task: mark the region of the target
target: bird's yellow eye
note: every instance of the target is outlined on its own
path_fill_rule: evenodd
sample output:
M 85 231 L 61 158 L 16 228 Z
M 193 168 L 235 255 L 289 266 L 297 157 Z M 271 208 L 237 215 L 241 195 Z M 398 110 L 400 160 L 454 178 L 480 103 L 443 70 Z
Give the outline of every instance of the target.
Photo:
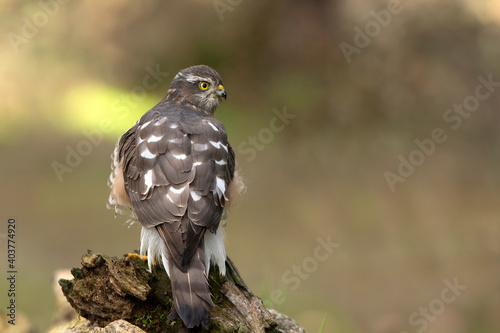
M 198 86 L 199 86 L 200 89 L 205 91 L 206 90 L 210 87 L 210 84 L 207 82 L 204 81 L 200 82 Z

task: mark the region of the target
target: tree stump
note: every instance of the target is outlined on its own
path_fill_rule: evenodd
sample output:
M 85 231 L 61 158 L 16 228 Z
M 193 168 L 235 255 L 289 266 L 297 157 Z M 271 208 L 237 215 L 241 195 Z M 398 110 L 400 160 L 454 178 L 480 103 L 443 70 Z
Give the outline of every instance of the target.
M 155 266 L 152 272 L 148 271 L 147 263 L 141 259 L 124 257 L 119 259 L 95 253 L 89 250 L 82 258 L 82 268 L 74 268 L 71 272 L 75 279 L 70 280 L 60 279 L 59 283 L 65 296 L 71 305 L 80 315 L 89 320 L 91 325 L 103 327 L 117 320 L 122 319 L 148 332 L 177 332 L 186 330 L 180 318 L 167 322 L 167 316 L 173 305 L 170 280 L 163 267 Z M 271 333 L 292 332 L 288 330 L 280 330 L 275 318 L 264 306 L 260 298 L 254 295 L 245 284 L 233 262 L 227 257 L 226 266 L 226 277 L 221 276 L 216 268 L 212 266 L 208 280 L 215 305 L 210 312 L 210 332 L 236 332 Z M 295 332 L 306 332 L 289 318 L 298 328 Z

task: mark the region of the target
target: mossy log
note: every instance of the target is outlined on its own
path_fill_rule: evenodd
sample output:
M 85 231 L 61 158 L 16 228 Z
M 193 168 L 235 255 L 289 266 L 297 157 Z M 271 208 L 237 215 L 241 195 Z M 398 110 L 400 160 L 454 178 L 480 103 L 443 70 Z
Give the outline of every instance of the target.
M 71 272 L 75 279 L 69 280 L 58 280 L 64 294 L 71 305 L 83 317 L 89 320 L 91 324 L 102 327 L 118 319 L 122 319 L 141 328 L 147 332 L 178 332 L 184 330 L 181 319 L 167 321 L 167 316 L 173 305 L 170 280 L 162 267 L 157 266 L 149 273 L 147 263 L 140 259 L 124 257 L 119 259 L 95 253 L 89 250 L 82 258 L 82 268 L 74 268 Z M 254 295 L 245 284 L 238 271 L 231 260 L 227 257 L 226 266 L 226 277 L 221 276 L 213 266 L 208 279 L 214 303 L 210 316 L 210 332 L 252 332 L 281 333 L 274 316 L 264 306 L 260 298 Z

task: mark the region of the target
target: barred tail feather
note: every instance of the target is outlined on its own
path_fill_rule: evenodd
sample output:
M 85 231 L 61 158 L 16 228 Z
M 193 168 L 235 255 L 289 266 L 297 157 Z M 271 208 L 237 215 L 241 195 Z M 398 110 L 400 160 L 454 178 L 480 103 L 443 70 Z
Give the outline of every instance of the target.
M 169 269 L 174 301 L 175 312 L 183 321 L 186 327 L 191 328 L 199 326 L 208 331 L 210 309 L 213 305 L 205 271 L 205 257 L 203 248 L 204 246 L 202 241 L 196 252 L 191 259 L 185 272 L 181 271 L 177 266 L 173 260 L 169 260 Z M 171 313 L 169 320 L 175 315 L 175 313 Z

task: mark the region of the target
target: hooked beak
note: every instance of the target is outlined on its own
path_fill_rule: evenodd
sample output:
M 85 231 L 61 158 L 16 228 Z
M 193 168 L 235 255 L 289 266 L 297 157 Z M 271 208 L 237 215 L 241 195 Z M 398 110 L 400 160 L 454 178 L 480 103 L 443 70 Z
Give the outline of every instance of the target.
M 218 87 L 218 89 L 216 93 L 218 97 L 219 96 L 221 98 L 223 97 L 225 100 L 227 97 L 227 95 L 225 90 L 222 84 L 221 83 Z

